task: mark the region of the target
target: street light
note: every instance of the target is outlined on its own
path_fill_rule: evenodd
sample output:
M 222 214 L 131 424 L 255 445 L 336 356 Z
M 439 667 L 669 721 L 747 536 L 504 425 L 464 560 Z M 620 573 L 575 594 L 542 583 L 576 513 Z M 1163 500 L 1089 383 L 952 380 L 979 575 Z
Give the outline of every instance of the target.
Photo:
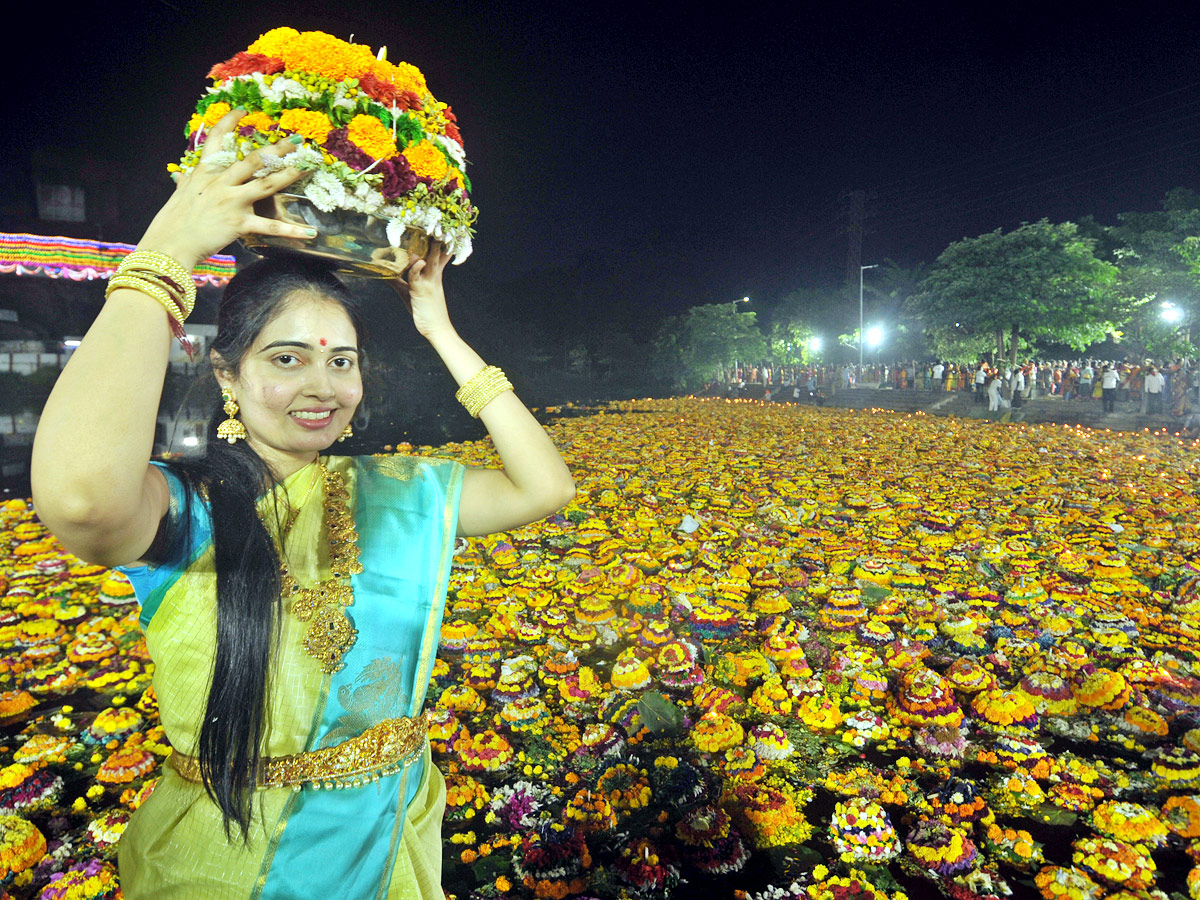
M 877 324 L 866 330 L 865 339 L 866 343 L 874 349 L 882 343 L 884 336 L 884 331 L 882 327 Z
M 863 364 L 863 273 L 868 269 L 878 268 L 878 264 L 864 266 L 860 266 L 860 317 L 859 340 L 859 377 L 861 377 Z
M 736 314 L 739 308 L 738 303 L 749 303 L 750 299 L 747 295 L 739 300 L 729 301 L 732 305 L 733 311 Z M 737 369 L 738 361 L 734 358 L 733 366 L 735 370 Z
M 1181 322 L 1184 317 L 1184 311 L 1177 306 L 1169 302 L 1164 302 L 1162 305 L 1161 317 L 1168 323 L 1173 325 Z

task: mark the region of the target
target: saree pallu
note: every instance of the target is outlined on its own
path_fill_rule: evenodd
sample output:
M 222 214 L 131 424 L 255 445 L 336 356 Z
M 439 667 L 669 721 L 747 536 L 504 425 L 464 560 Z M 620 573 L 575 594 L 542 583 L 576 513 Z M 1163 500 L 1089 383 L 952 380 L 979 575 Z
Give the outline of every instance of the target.
M 227 900 L 332 897 L 360 900 L 441 898 L 441 822 L 446 788 L 425 747 L 422 757 L 404 769 L 364 785 L 332 791 L 283 787 L 256 790 L 249 840 L 224 835 L 221 812 L 200 786 L 167 766 L 153 794 L 133 816 L 119 846 L 121 884 L 127 900 Z M 269 678 L 266 758 L 333 747 L 386 720 L 421 714 L 437 647 L 457 519 L 463 467 L 447 460 L 396 458 L 330 458 L 326 467 L 343 475 L 350 496 L 364 571 L 351 579 L 355 601 L 346 611 L 358 633 L 338 672 L 326 675 L 302 647 L 308 625 L 284 611 Z M 216 647 L 216 576 L 207 507 L 197 500 L 190 511 L 191 541 L 170 549 L 166 564 L 128 569 L 142 607 L 141 622 L 155 667 L 154 683 L 165 733 L 178 752 L 195 756 Z M 287 539 L 289 569 L 304 586 L 329 578 L 321 491 L 308 491 L 318 474 L 312 465 L 291 476 L 282 486 L 293 508 L 303 504 Z M 182 486 L 168 470 L 173 509 L 182 505 Z M 266 521 L 273 521 L 271 495 L 259 504 Z M 294 548 L 315 548 L 320 551 L 302 557 Z

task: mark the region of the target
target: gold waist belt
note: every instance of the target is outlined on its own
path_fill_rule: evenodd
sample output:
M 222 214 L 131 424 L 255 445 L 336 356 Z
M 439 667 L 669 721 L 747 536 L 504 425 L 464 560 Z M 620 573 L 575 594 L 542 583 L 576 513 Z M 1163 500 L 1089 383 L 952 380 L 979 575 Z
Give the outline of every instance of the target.
M 338 745 L 313 751 L 265 759 L 260 762 L 257 784 L 259 788 L 291 787 L 298 792 L 305 784 L 314 789 L 338 789 L 361 786 L 402 770 L 422 756 L 428 737 L 426 718 L 422 716 L 415 718 L 401 718 L 389 719 Z M 184 780 L 197 784 L 202 783 L 199 759 L 174 751 L 167 761 Z

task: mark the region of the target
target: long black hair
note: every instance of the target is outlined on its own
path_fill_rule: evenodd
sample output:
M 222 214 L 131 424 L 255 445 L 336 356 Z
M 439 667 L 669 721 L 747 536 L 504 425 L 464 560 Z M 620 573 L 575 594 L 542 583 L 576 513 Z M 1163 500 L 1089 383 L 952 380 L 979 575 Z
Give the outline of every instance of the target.
M 248 841 L 253 791 L 256 783 L 266 722 L 268 678 L 273 643 L 278 639 L 281 612 L 279 558 L 273 539 L 258 517 L 257 499 L 279 482 L 267 465 L 244 440 L 232 445 L 216 436 L 217 424 L 226 417 L 219 404 L 209 423 L 205 455 L 172 463 L 184 481 L 188 503 L 195 502 L 196 493 L 207 495 L 211 516 L 217 578 L 217 647 L 210 688 L 199 737 L 198 758 L 204 788 L 222 812 L 227 838 L 234 823 Z M 219 358 L 213 364 L 236 377 L 242 361 L 259 334 L 289 298 L 299 293 L 319 296 L 342 305 L 354 326 L 360 347 L 365 339 L 361 306 L 325 264 L 299 256 L 257 262 L 238 273 L 227 285 L 219 308 L 218 333 L 211 347 Z

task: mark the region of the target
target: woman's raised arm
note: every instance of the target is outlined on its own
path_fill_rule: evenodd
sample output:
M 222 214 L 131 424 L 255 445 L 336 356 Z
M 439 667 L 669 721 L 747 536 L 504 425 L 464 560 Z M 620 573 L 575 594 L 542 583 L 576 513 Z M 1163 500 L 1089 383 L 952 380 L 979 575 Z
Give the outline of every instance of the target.
M 155 299 L 132 288 L 114 289 L 89 331 L 60 375 L 42 414 L 33 447 L 31 478 L 37 514 L 68 550 L 87 560 L 108 565 L 127 563 L 141 557 L 149 548 L 168 503 L 166 480 L 149 462 L 152 453 L 156 418 L 167 366 L 171 334 L 167 309 Z M 289 167 L 257 178 L 265 154 L 281 155 L 296 148 L 286 140 L 223 169 L 202 162 L 190 175 L 178 177 L 176 190 L 156 216 L 137 247 L 166 254 L 188 270 L 244 233 L 271 233 L 303 238 L 313 236 L 305 229 L 254 216 L 253 203 L 289 185 L 303 173 Z M 213 128 L 205 145 L 216 149 L 235 126 L 242 113 L 232 112 Z
M 459 515 L 458 533 L 463 536 L 477 536 L 503 531 L 541 519 L 566 505 L 575 495 L 574 480 L 547 433 L 513 392 L 505 391 L 485 406 L 479 416 L 485 425 L 503 464 L 503 469 L 468 468 L 464 478 Z M 442 273 L 450 257 L 435 241 L 424 259 L 416 261 L 408 272 L 408 282 L 396 282 L 397 288 L 409 303 L 417 330 L 430 341 L 460 387 L 486 366 L 483 360 L 457 333 L 449 320 L 442 285 Z

